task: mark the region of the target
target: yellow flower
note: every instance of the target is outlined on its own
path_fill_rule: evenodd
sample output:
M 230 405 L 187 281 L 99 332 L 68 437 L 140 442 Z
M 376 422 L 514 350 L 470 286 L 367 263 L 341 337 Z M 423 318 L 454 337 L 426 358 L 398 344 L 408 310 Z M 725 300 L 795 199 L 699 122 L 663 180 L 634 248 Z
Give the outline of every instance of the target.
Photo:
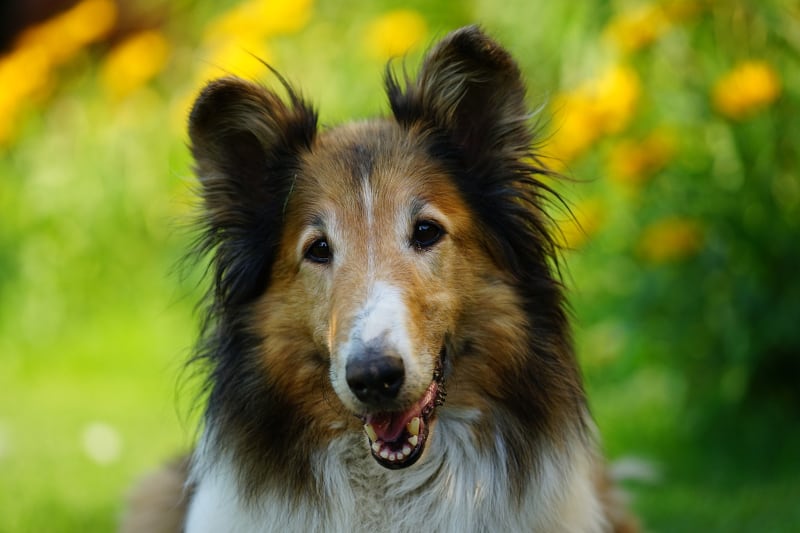
M 126 96 L 141 87 L 162 71 L 166 65 L 169 54 L 169 46 L 167 40 L 159 31 L 143 31 L 128 38 L 113 48 L 108 54 L 102 69 L 102 78 L 104 85 L 111 95 L 118 98 Z
M 21 103 L 35 94 L 48 84 L 51 78 L 51 64 L 48 57 L 36 48 L 19 48 L 4 56 L 0 56 L 0 104 L 0 108 L 5 110 L 14 103 Z
M 644 4 L 619 14 L 612 19 L 604 30 L 604 36 L 624 52 L 631 53 L 646 47 L 659 38 L 670 27 L 670 22 L 662 6 L 657 3 Z
M 649 177 L 663 168 L 674 155 L 675 147 L 675 140 L 671 134 L 663 130 L 656 130 L 643 139 L 639 140 L 626 139 L 621 141 L 611 148 L 608 158 L 607 165 L 608 176 L 613 181 L 619 184 L 629 186 L 638 186 L 645 182 Z
M 207 67 L 200 73 L 201 80 L 206 81 L 228 75 L 235 75 L 247 79 L 258 79 L 265 71 L 264 62 L 270 63 L 272 59 L 272 54 L 264 41 L 259 39 L 251 40 L 233 40 L 221 42 L 213 48 L 206 62 Z
M 200 79 L 204 81 L 232 74 L 245 78 L 258 78 L 265 70 L 264 62 L 269 63 L 272 59 L 267 43 L 268 38 L 275 35 L 292 33 L 301 30 L 308 22 L 312 14 L 313 0 L 248 0 L 226 12 L 210 24 L 205 36 L 207 46 L 206 67 L 200 73 Z
M 117 14 L 116 5 L 112 0 L 84 0 L 66 11 L 28 29 L 20 35 L 11 51 L 4 55 L 0 55 L 0 144 L 7 144 L 15 134 L 23 107 L 29 104 L 32 99 L 41 98 L 53 82 L 54 69 L 65 63 L 84 47 L 104 37 L 114 26 Z
M 560 234 L 560 243 L 563 248 L 568 249 L 576 249 L 582 246 L 593 236 L 597 233 L 602 226 L 605 218 L 605 208 L 603 202 L 598 198 L 593 198 L 579 202 L 571 208 L 574 218 L 570 218 L 559 224 Z
M 79 50 L 92 43 L 97 42 L 107 35 L 113 28 L 117 19 L 117 10 L 116 3 L 112 0 L 83 0 L 68 10 L 52 18 L 25 31 L 17 41 L 17 47 L 37 47 L 49 56 L 52 63 L 56 65 L 63 64 L 74 56 Z
M 416 11 L 405 9 L 401 9 L 385 13 L 370 23 L 367 29 L 365 39 L 368 50 L 375 56 L 383 60 L 404 55 L 410 50 L 421 43 L 425 38 L 428 32 L 426 20 Z
M 747 117 L 766 107 L 777 99 L 781 92 L 781 81 L 776 71 L 767 62 L 754 60 L 740 63 L 716 82 L 712 91 L 712 98 L 714 106 L 718 112 L 729 118 L 739 120 Z
M 596 111 L 603 133 L 610 134 L 619 132 L 625 129 L 633 117 L 639 101 L 641 90 L 640 80 L 636 72 L 630 67 L 617 65 L 611 68 L 599 78 L 591 89 L 595 96 Z
M 19 48 L 4 56 L 0 56 L 0 108 L 0 145 L 7 144 L 13 137 L 17 129 L 20 114 L 31 99 L 45 91 L 52 82 L 51 64 L 47 55 L 37 48 Z
M 575 90 L 561 94 L 555 98 L 552 105 L 554 117 L 555 130 L 544 150 L 545 154 L 557 162 L 567 163 L 579 156 L 584 152 L 603 135 L 618 133 L 626 128 L 635 114 L 641 91 L 640 83 L 637 73 L 630 67 L 615 64 L 596 79 L 587 81 Z
M 633 53 L 650 45 L 670 30 L 673 26 L 694 16 L 703 8 L 703 2 L 696 0 L 662 0 L 662 1 L 642 4 L 631 8 L 618 14 L 611 19 L 605 28 L 603 33 L 604 37 L 624 53 Z
M 693 255 L 699 251 L 703 244 L 703 236 L 701 228 L 696 221 L 678 217 L 673 217 L 664 219 L 649 226 L 645 229 L 639 242 L 639 252 L 643 259 L 654 264 L 660 264 L 684 259 Z
M 579 91 L 570 93 L 563 93 L 554 98 L 552 104 L 554 118 L 555 130 L 543 149 L 544 154 L 553 160 L 553 164 L 558 168 L 559 163 L 564 164 L 573 160 L 588 149 L 601 136 L 602 130 L 599 124 L 593 99 Z
M 227 12 L 211 23 L 206 34 L 206 40 L 210 42 L 242 38 L 248 40 L 262 39 L 274 35 L 294 33 L 302 29 L 307 23 L 310 18 L 313 4 L 312 0 L 250 0 L 240 4 Z
M 116 21 L 117 15 L 116 3 L 111 0 L 84 0 L 54 19 L 53 23 L 61 28 L 65 37 L 75 42 L 86 44 L 98 41 L 109 33 Z

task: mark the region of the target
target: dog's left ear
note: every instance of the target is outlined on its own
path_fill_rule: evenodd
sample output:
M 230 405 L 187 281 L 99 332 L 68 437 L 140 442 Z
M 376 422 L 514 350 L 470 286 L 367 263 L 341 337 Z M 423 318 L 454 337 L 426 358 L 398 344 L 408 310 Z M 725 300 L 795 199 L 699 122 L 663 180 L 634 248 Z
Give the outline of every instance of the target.
M 506 50 L 475 26 L 470 26 L 452 32 L 428 53 L 415 81 L 406 81 L 405 93 L 390 70 L 387 74 L 386 85 L 392 111 L 398 122 L 407 127 L 417 124 L 423 127 L 428 125 L 444 129 L 469 166 L 487 159 L 487 155 L 515 160 L 524 157 L 530 148 L 532 136 L 528 123 L 530 116 L 525 101 L 525 87 L 517 64 Z

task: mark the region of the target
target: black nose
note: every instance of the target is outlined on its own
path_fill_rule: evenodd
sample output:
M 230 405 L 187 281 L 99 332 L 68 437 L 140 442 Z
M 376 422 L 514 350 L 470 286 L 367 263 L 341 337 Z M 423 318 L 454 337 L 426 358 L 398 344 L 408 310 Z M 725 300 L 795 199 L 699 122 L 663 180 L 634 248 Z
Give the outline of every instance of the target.
M 360 401 L 369 404 L 378 404 L 396 398 L 404 380 L 404 367 L 402 359 L 395 355 L 378 355 L 368 350 L 363 354 L 353 358 L 346 364 L 346 380 L 350 389 Z

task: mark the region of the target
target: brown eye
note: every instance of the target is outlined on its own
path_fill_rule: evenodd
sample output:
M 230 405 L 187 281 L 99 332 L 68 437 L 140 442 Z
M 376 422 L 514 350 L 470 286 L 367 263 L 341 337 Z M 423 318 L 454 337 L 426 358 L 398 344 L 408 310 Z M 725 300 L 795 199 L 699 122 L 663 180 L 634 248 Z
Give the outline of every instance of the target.
M 420 221 L 415 224 L 412 239 L 412 244 L 417 248 L 421 250 L 429 248 L 438 242 L 444 234 L 444 230 L 440 226 L 433 222 L 429 221 Z
M 313 242 L 308 248 L 305 254 L 306 259 L 318 263 L 328 263 L 332 257 L 331 247 L 324 237 Z

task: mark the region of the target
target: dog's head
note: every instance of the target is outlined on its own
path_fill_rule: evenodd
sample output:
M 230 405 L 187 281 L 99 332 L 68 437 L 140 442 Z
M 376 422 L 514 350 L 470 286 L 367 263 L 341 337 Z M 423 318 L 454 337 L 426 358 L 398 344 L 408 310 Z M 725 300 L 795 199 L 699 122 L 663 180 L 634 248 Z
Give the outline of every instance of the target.
M 527 301 L 509 287 L 550 281 L 547 260 L 551 245 L 538 205 L 539 188 L 529 155 L 532 138 L 520 71 L 507 52 L 473 26 L 450 34 L 428 54 L 415 80 L 400 81 L 387 73 L 387 91 L 394 117 L 317 131 L 315 112 L 288 87 L 285 101 L 265 88 L 232 77 L 213 82 L 201 94 L 191 114 L 190 133 L 205 205 L 205 248 L 212 251 L 216 279 L 212 314 L 216 317 L 215 341 L 213 397 L 244 413 L 267 397 L 287 411 L 266 422 L 262 412 L 239 415 L 249 438 L 260 431 L 288 432 L 307 443 L 309 436 L 293 427 L 298 424 L 323 432 L 342 427 L 342 411 L 362 419 L 374 459 L 387 468 L 405 468 L 419 459 L 433 431 L 437 406 L 445 400 L 445 381 L 475 379 L 486 395 L 503 396 L 502 388 L 519 373 L 519 353 L 526 351 Z M 466 361 L 460 378 L 454 359 L 488 344 L 489 336 L 496 351 Z M 537 306 L 561 308 L 556 290 Z M 508 375 L 498 378 L 480 374 L 489 363 Z M 280 422 L 292 415 L 303 419 Z

